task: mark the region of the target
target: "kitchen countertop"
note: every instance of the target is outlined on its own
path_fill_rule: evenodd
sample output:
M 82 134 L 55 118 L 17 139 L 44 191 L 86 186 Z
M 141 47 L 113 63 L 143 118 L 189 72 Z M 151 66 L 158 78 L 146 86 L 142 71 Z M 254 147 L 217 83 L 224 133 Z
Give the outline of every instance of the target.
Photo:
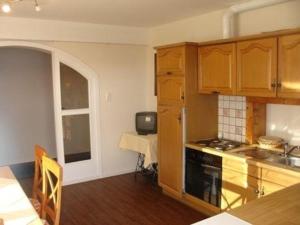
M 201 151 L 207 153 L 219 156 L 223 158 L 226 158 L 243 162 L 248 164 L 257 166 L 263 168 L 269 169 L 283 173 L 281 172 L 283 172 L 292 176 L 299 177 L 300 179 L 300 168 L 292 167 L 285 165 L 271 162 L 254 158 L 235 153 L 236 151 L 251 147 L 255 147 L 257 145 L 249 145 L 241 146 L 241 147 L 226 151 L 218 150 L 208 147 L 204 147 L 198 144 L 192 143 L 187 143 L 189 144 L 185 144 L 185 146 L 192 149 Z
M 296 185 L 289 187 L 277 192 L 272 194 L 248 203 L 245 205 L 230 211 L 228 213 L 239 218 L 248 222 L 254 225 L 293 225 L 300 224 L 300 184 L 296 184 Z

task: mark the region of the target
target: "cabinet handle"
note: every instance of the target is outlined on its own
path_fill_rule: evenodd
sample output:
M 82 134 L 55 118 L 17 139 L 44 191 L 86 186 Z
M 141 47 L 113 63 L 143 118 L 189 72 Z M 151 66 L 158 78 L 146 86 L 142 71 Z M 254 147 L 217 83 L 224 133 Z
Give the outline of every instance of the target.
M 215 94 L 219 94 L 221 93 L 217 91 L 213 91 L 210 93 Z
M 172 72 L 168 72 L 165 74 L 169 75 L 172 75 Z
M 283 87 L 282 86 L 282 85 L 281 81 L 278 81 L 277 86 L 279 88 Z
M 271 84 L 272 89 L 274 92 L 277 86 L 277 83 L 275 79 L 274 79 Z
M 263 186 L 260 193 L 261 196 L 264 196 L 265 194 L 264 190 L 264 186 Z
M 184 93 L 181 87 L 180 89 L 181 97 L 180 95 L 181 100 L 184 100 L 185 98 Z
M 255 189 L 254 192 L 256 195 L 259 195 L 260 193 L 261 192 L 257 189 Z
M 182 119 L 181 117 L 181 114 L 179 114 L 178 118 L 177 118 L 179 122 L 180 124 Z

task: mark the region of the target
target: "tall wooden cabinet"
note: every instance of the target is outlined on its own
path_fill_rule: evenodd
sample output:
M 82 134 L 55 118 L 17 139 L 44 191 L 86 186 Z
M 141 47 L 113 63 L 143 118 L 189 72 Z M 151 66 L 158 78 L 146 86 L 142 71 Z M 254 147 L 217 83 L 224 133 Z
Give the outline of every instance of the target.
M 269 38 L 267 39 L 262 39 L 246 41 L 238 42 L 237 45 L 237 95 L 257 96 L 258 95 L 264 97 L 276 97 L 277 67 L 277 38 Z
M 182 169 L 182 159 L 183 153 L 182 149 L 183 143 L 182 135 L 183 133 L 182 120 L 182 116 L 181 107 L 175 106 L 159 106 L 158 111 L 158 129 L 159 157 L 159 182 L 162 187 L 167 191 L 177 196 L 181 196 L 182 188 L 182 176 L 183 178 Z
M 199 94 L 197 90 L 198 52 L 198 45 L 193 43 L 183 43 L 173 46 L 164 46 L 156 48 L 157 52 L 156 73 L 157 78 L 158 122 L 158 166 L 159 174 L 158 178 L 159 184 L 163 189 L 166 192 L 177 198 L 181 198 L 184 191 L 183 183 L 184 181 L 183 177 L 184 145 L 186 141 L 190 142 L 204 138 L 215 137 L 217 134 L 217 96 L 204 96 Z

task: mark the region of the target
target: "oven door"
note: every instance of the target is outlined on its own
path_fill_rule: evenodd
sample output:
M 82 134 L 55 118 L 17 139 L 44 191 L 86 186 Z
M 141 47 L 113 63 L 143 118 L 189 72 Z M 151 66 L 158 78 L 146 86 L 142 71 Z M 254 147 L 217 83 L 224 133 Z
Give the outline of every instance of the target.
M 200 175 L 202 183 L 201 187 L 202 197 L 201 199 L 215 206 L 220 207 L 221 202 L 221 198 L 222 178 L 222 172 L 221 168 L 216 167 L 204 164 L 202 164 L 202 172 Z

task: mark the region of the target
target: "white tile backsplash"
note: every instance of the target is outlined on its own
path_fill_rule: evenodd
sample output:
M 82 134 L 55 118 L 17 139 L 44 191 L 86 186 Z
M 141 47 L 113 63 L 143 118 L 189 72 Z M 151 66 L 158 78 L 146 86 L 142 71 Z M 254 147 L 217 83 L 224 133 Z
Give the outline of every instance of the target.
M 241 96 L 231 96 L 219 95 L 218 102 L 218 119 L 219 117 L 218 124 L 218 137 L 237 141 L 241 142 L 245 142 L 246 126 L 246 98 Z

